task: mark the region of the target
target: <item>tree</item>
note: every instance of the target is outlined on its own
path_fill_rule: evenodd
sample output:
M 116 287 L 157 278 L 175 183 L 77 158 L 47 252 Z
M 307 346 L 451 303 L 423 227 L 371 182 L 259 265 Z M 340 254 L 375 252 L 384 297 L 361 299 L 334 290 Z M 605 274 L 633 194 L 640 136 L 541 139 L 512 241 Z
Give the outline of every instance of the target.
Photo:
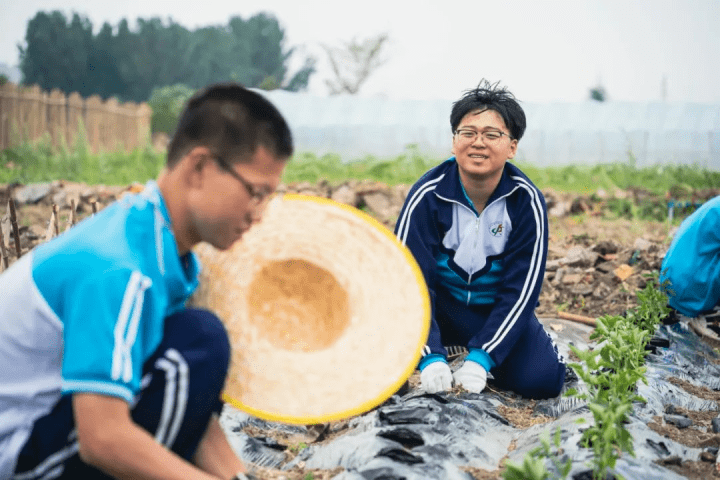
M 26 84 L 37 84 L 47 90 L 58 88 L 68 94 L 75 91 L 86 97 L 95 93 L 105 98 L 115 96 L 122 100 L 146 101 L 156 87 L 181 84 L 196 89 L 215 82 L 236 81 L 248 87 L 271 89 L 280 88 L 296 91 L 306 88 L 310 77 L 315 72 L 314 59 L 308 57 L 300 70 L 288 79 L 288 65 L 295 52 L 294 48 L 285 49 L 285 34 L 275 17 L 262 13 L 245 20 L 234 16 L 227 26 L 209 26 L 190 31 L 170 19 L 166 21 L 159 18 L 139 19 L 135 30 L 131 30 L 127 20 L 121 20 L 115 32 L 107 22 L 94 37 L 90 21 L 75 13 L 69 23 L 61 11 L 49 13 L 39 12 L 28 24 L 26 35 L 27 47 L 21 49 L 21 68 Z
M 28 24 L 26 36 L 27 48 L 20 48 L 20 67 L 26 84 L 37 84 L 45 90 L 57 88 L 67 93 L 76 91 L 83 95 L 95 94 L 88 81 L 88 52 L 91 47 L 92 38 L 92 26 L 89 20 L 75 13 L 69 24 L 62 12 L 56 11 L 47 14 L 40 11 Z
M 590 99 L 593 100 L 600 102 L 604 102 L 606 99 L 606 92 L 604 88 L 600 85 L 590 89 Z
M 315 72 L 315 60 L 309 57 L 305 59 L 303 67 L 287 80 L 288 70 L 288 64 L 295 51 L 295 47 L 285 50 L 285 33 L 275 18 L 265 13 L 260 13 L 245 21 L 240 17 L 232 17 L 229 23 L 230 30 L 236 39 L 236 51 L 248 56 L 247 66 L 241 70 L 234 72 L 238 80 L 248 86 L 253 86 L 269 90 L 279 88 L 291 91 L 299 91 L 307 88 L 310 76 Z
M 382 50 L 388 39 L 388 35 L 384 33 L 361 41 L 355 39 L 345 43 L 343 47 L 336 47 L 322 46 L 326 53 L 335 78 L 326 82 L 331 94 L 348 93 L 353 94 L 357 93 L 362 85 L 375 70 L 386 62 L 381 57 Z

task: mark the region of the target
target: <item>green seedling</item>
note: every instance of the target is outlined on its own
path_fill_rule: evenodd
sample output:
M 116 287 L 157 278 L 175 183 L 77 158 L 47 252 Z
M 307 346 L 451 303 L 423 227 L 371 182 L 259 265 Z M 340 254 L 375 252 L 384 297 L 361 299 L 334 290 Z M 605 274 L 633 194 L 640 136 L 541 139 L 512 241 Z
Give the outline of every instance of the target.
M 638 306 L 624 315 L 607 315 L 599 318 L 590 339 L 598 342 L 594 350 L 580 350 L 571 344 L 570 348 L 581 361 L 569 365 L 587 385 L 587 392 L 580 393 L 574 388 L 567 393 L 588 400 L 588 407 L 595 421 L 582 434 L 581 445 L 593 449 L 593 478 L 604 479 L 608 470 L 614 468 L 618 458 L 624 452 L 634 456 L 632 437 L 625 427 L 635 401 L 646 401 L 635 392 L 638 381 L 647 384 L 645 361 L 645 347 L 662 319 L 668 314 L 666 290 L 657 287 L 658 272 L 654 272 L 644 289 L 637 292 Z

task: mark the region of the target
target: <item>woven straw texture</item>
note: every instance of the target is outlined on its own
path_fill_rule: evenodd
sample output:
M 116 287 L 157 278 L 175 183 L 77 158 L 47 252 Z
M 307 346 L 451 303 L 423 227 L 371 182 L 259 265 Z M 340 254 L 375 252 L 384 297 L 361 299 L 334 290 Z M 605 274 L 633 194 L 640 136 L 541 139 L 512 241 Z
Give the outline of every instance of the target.
M 290 423 L 314 423 L 340 419 L 369 410 L 394 393 L 413 371 L 427 337 L 429 325 L 429 298 L 422 275 L 411 255 L 384 226 L 358 210 L 329 200 L 299 195 L 285 195 L 274 199 L 268 206 L 262 221 L 249 231 L 229 251 L 221 252 L 204 243 L 195 248 L 203 266 L 200 287 L 192 299 L 192 304 L 213 310 L 225 324 L 231 338 L 232 356 L 224 397 L 235 406 L 258 417 Z

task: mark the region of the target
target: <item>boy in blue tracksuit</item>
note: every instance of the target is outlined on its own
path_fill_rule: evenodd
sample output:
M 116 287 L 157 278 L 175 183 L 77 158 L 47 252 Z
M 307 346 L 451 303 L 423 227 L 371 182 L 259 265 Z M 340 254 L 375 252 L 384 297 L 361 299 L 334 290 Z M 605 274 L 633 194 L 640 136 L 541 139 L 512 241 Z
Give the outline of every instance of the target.
M 186 308 L 185 303 L 198 284 L 199 265 L 191 247 L 203 241 L 225 251 L 260 217 L 267 198 L 277 186 L 293 147 L 289 127 L 275 107 L 263 97 L 235 84 L 220 84 L 200 91 L 188 102 L 168 150 L 166 168 L 138 195 L 129 195 L 51 241 L 33 249 L 0 275 L 0 424 L 0 479 L 73 479 L 77 478 L 176 479 L 246 478 L 244 466 L 227 441 L 218 419 L 222 406 L 220 397 L 229 365 L 230 345 L 227 333 L 217 316 L 206 310 Z
M 422 388 L 432 393 L 450 389 L 453 383 L 462 385 L 468 391 L 479 393 L 486 387 L 487 372 L 492 372 L 497 385 L 530 398 L 547 398 L 559 395 L 564 381 L 565 366 L 554 344 L 534 314 L 543 280 L 547 253 L 548 225 L 544 196 L 519 169 L 506 161 L 514 156 L 526 125 L 524 112 L 510 92 L 484 81 L 453 104 L 450 118 L 453 135 L 452 148 L 453 157 L 427 172 L 410 190 L 395 228 L 397 238 L 411 250 L 424 274 L 432 300 L 432 324 L 424 355 L 419 364 Z M 447 345 L 465 346 L 469 352 L 461 367 L 453 374 L 447 362 Z
M 687 317 L 696 317 L 711 311 L 720 304 L 720 195 L 708 201 L 682 222 L 662 262 L 660 280 L 667 292 L 669 306 Z

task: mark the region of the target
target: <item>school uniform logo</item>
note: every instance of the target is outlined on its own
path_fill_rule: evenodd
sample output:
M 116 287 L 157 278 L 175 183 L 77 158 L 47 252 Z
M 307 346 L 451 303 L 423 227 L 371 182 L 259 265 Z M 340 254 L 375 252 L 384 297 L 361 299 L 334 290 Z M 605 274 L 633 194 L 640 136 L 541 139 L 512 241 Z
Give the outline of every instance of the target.
M 502 236 L 504 232 L 504 228 L 502 222 L 495 222 L 490 225 L 489 230 L 492 235 L 496 237 L 498 237 Z

